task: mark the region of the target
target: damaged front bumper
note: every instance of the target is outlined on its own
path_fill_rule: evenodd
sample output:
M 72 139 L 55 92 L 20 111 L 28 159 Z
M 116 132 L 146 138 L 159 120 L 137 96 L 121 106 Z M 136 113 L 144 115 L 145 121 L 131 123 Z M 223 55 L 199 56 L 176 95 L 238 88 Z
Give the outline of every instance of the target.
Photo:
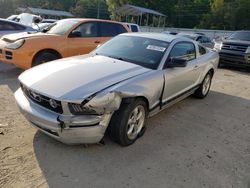
M 67 144 L 82 144 L 80 143 L 89 144 L 96 143 L 100 142 L 104 135 L 110 121 L 112 113 L 108 113 L 103 115 L 80 115 L 76 116 L 74 115 L 70 115 L 58 114 L 47 109 L 27 99 L 21 89 L 18 89 L 15 94 L 15 98 L 20 111 L 32 125 L 51 137 L 57 140 Z

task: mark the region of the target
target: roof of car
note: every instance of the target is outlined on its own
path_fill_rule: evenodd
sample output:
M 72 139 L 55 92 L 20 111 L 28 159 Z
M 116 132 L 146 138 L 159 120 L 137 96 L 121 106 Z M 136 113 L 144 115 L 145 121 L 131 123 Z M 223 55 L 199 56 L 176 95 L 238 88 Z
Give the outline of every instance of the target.
M 101 21 L 106 22 L 117 23 L 126 25 L 126 23 L 120 22 L 109 20 L 100 19 L 88 18 L 69 18 L 67 19 L 62 19 L 65 20 L 80 21 Z
M 180 32 L 182 33 L 178 33 L 178 35 L 183 36 L 190 36 L 192 37 L 205 36 L 200 34 L 194 33 L 188 33 Z
M 0 18 L 0 21 L 8 22 L 9 23 L 18 25 L 28 28 L 32 28 L 30 26 L 24 25 L 24 24 L 13 21 L 5 19 Z
M 144 32 L 141 32 L 137 33 L 125 33 L 121 35 L 124 35 L 135 36 L 148 38 L 152 39 L 161 40 L 167 42 L 171 42 L 176 39 L 178 38 L 182 38 L 182 37 L 174 35 L 161 33 L 151 33 L 147 32 L 143 33 Z

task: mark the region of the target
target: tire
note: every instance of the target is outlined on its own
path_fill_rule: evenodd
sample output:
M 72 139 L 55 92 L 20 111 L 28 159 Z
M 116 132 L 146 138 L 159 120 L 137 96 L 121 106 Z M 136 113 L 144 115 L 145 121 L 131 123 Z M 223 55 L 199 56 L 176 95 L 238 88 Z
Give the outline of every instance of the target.
M 123 102 L 120 107 L 120 109 L 113 114 L 110 124 L 108 128 L 108 133 L 111 139 L 116 142 L 122 146 L 128 146 L 132 144 L 140 137 L 145 133 L 146 128 L 145 123 L 147 115 L 148 112 L 146 103 L 142 100 L 140 99 L 136 99 L 129 102 Z M 140 112 L 141 114 L 141 119 L 136 118 Z M 134 122 L 135 117 L 137 120 L 135 121 L 137 122 Z M 138 112 L 136 116 L 134 115 Z
M 33 61 L 32 66 L 33 67 L 41 64 L 47 62 L 55 60 L 60 58 L 57 54 L 50 52 L 43 52 L 38 54 L 37 54 Z
M 202 99 L 206 97 L 209 92 L 211 86 L 212 80 L 213 75 L 211 71 L 209 71 L 204 78 L 202 83 L 199 88 L 195 91 L 194 95 L 197 99 L 198 98 Z

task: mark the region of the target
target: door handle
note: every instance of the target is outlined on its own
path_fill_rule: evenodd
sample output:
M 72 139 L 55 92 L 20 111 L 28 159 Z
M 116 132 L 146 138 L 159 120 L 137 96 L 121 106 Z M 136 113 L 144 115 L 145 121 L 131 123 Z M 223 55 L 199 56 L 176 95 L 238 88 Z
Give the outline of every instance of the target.
M 98 44 L 100 43 L 100 41 L 96 41 L 93 43 Z

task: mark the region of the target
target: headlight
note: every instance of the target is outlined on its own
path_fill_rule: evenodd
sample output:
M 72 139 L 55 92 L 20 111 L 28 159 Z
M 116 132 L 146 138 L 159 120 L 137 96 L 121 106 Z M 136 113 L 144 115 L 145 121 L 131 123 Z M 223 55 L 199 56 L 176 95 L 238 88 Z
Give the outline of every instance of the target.
M 84 107 L 84 105 L 82 104 L 78 104 L 70 103 L 68 104 L 70 112 L 74 115 L 98 115 L 98 113 L 91 109 Z
M 246 51 L 246 53 L 250 53 L 250 46 L 249 46 Z
M 214 50 L 218 50 L 217 51 L 222 49 L 223 43 L 221 42 L 219 43 L 215 43 L 214 48 Z
M 15 50 L 16 49 L 20 48 L 22 46 L 24 46 L 22 45 L 26 42 L 25 41 L 24 39 L 19 39 L 21 40 L 18 40 L 13 43 L 9 43 L 6 47 L 6 48 Z

